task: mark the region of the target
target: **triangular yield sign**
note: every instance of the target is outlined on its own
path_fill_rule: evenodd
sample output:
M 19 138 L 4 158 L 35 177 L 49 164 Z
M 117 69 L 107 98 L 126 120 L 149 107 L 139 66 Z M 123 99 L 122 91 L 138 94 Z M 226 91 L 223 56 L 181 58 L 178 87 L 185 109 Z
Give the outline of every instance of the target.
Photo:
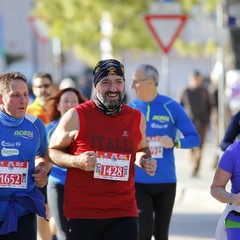
M 155 38 L 157 42 L 165 54 L 168 54 L 171 48 L 173 43 L 178 36 L 184 26 L 185 23 L 187 19 L 187 16 L 183 15 L 145 15 L 144 18 L 151 32 Z

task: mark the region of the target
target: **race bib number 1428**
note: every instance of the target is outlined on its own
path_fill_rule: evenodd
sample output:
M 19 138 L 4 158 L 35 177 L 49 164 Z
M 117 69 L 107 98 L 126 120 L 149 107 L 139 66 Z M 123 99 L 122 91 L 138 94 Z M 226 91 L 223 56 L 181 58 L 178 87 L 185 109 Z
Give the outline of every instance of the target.
M 110 180 L 127 181 L 129 177 L 129 170 L 131 155 L 129 154 L 118 153 L 102 152 L 97 152 L 97 162 L 94 173 L 94 178 L 105 179 Z

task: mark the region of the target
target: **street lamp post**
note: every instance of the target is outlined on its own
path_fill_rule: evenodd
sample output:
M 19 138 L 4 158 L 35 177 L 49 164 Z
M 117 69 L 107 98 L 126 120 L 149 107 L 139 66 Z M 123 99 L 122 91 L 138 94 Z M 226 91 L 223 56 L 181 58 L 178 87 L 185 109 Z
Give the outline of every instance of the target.
M 110 12 L 104 11 L 102 15 L 102 19 L 100 23 L 100 29 L 103 36 L 100 42 L 101 58 L 102 60 L 105 59 L 113 58 L 112 49 L 111 39 L 113 27 L 111 20 Z
M 53 38 L 52 41 L 52 45 L 53 63 L 53 72 L 54 78 L 57 83 L 61 83 L 60 82 L 62 78 L 62 69 L 61 52 L 61 40 L 58 38 Z
M 226 111 L 226 107 L 225 86 L 225 79 L 224 58 L 224 49 L 223 42 L 220 40 L 223 39 L 223 4 L 220 0 L 220 2 L 217 6 L 217 10 L 216 14 L 217 18 L 217 22 L 218 38 L 220 42 L 218 44 L 217 57 L 217 61 L 220 63 L 221 69 L 219 69 L 220 75 L 219 73 L 218 86 L 218 131 L 219 142 L 220 142 L 224 135 L 225 131 L 226 120 L 226 114 L 225 116 Z

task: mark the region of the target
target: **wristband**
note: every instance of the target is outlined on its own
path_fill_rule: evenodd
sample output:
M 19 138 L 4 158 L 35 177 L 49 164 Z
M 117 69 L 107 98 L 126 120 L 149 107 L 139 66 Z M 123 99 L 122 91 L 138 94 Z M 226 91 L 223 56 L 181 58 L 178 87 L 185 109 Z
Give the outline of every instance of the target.
M 174 147 L 178 148 L 179 146 L 178 140 L 175 138 L 173 139 Z
M 231 201 L 230 203 L 232 196 L 232 194 L 230 194 L 228 202 L 229 205 L 232 205 Z

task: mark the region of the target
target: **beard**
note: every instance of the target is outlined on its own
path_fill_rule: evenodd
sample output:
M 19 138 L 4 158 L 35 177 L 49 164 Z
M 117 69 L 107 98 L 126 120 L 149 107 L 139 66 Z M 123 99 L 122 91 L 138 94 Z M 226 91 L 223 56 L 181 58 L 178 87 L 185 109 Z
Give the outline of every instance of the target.
M 100 94 L 99 99 L 107 108 L 112 109 L 114 109 L 118 107 L 122 104 L 124 96 L 124 93 L 121 94 L 120 92 L 117 93 L 118 97 L 116 100 L 109 100 L 107 96 L 108 93 L 112 93 L 110 92 L 106 92 L 105 95 L 101 95 Z

